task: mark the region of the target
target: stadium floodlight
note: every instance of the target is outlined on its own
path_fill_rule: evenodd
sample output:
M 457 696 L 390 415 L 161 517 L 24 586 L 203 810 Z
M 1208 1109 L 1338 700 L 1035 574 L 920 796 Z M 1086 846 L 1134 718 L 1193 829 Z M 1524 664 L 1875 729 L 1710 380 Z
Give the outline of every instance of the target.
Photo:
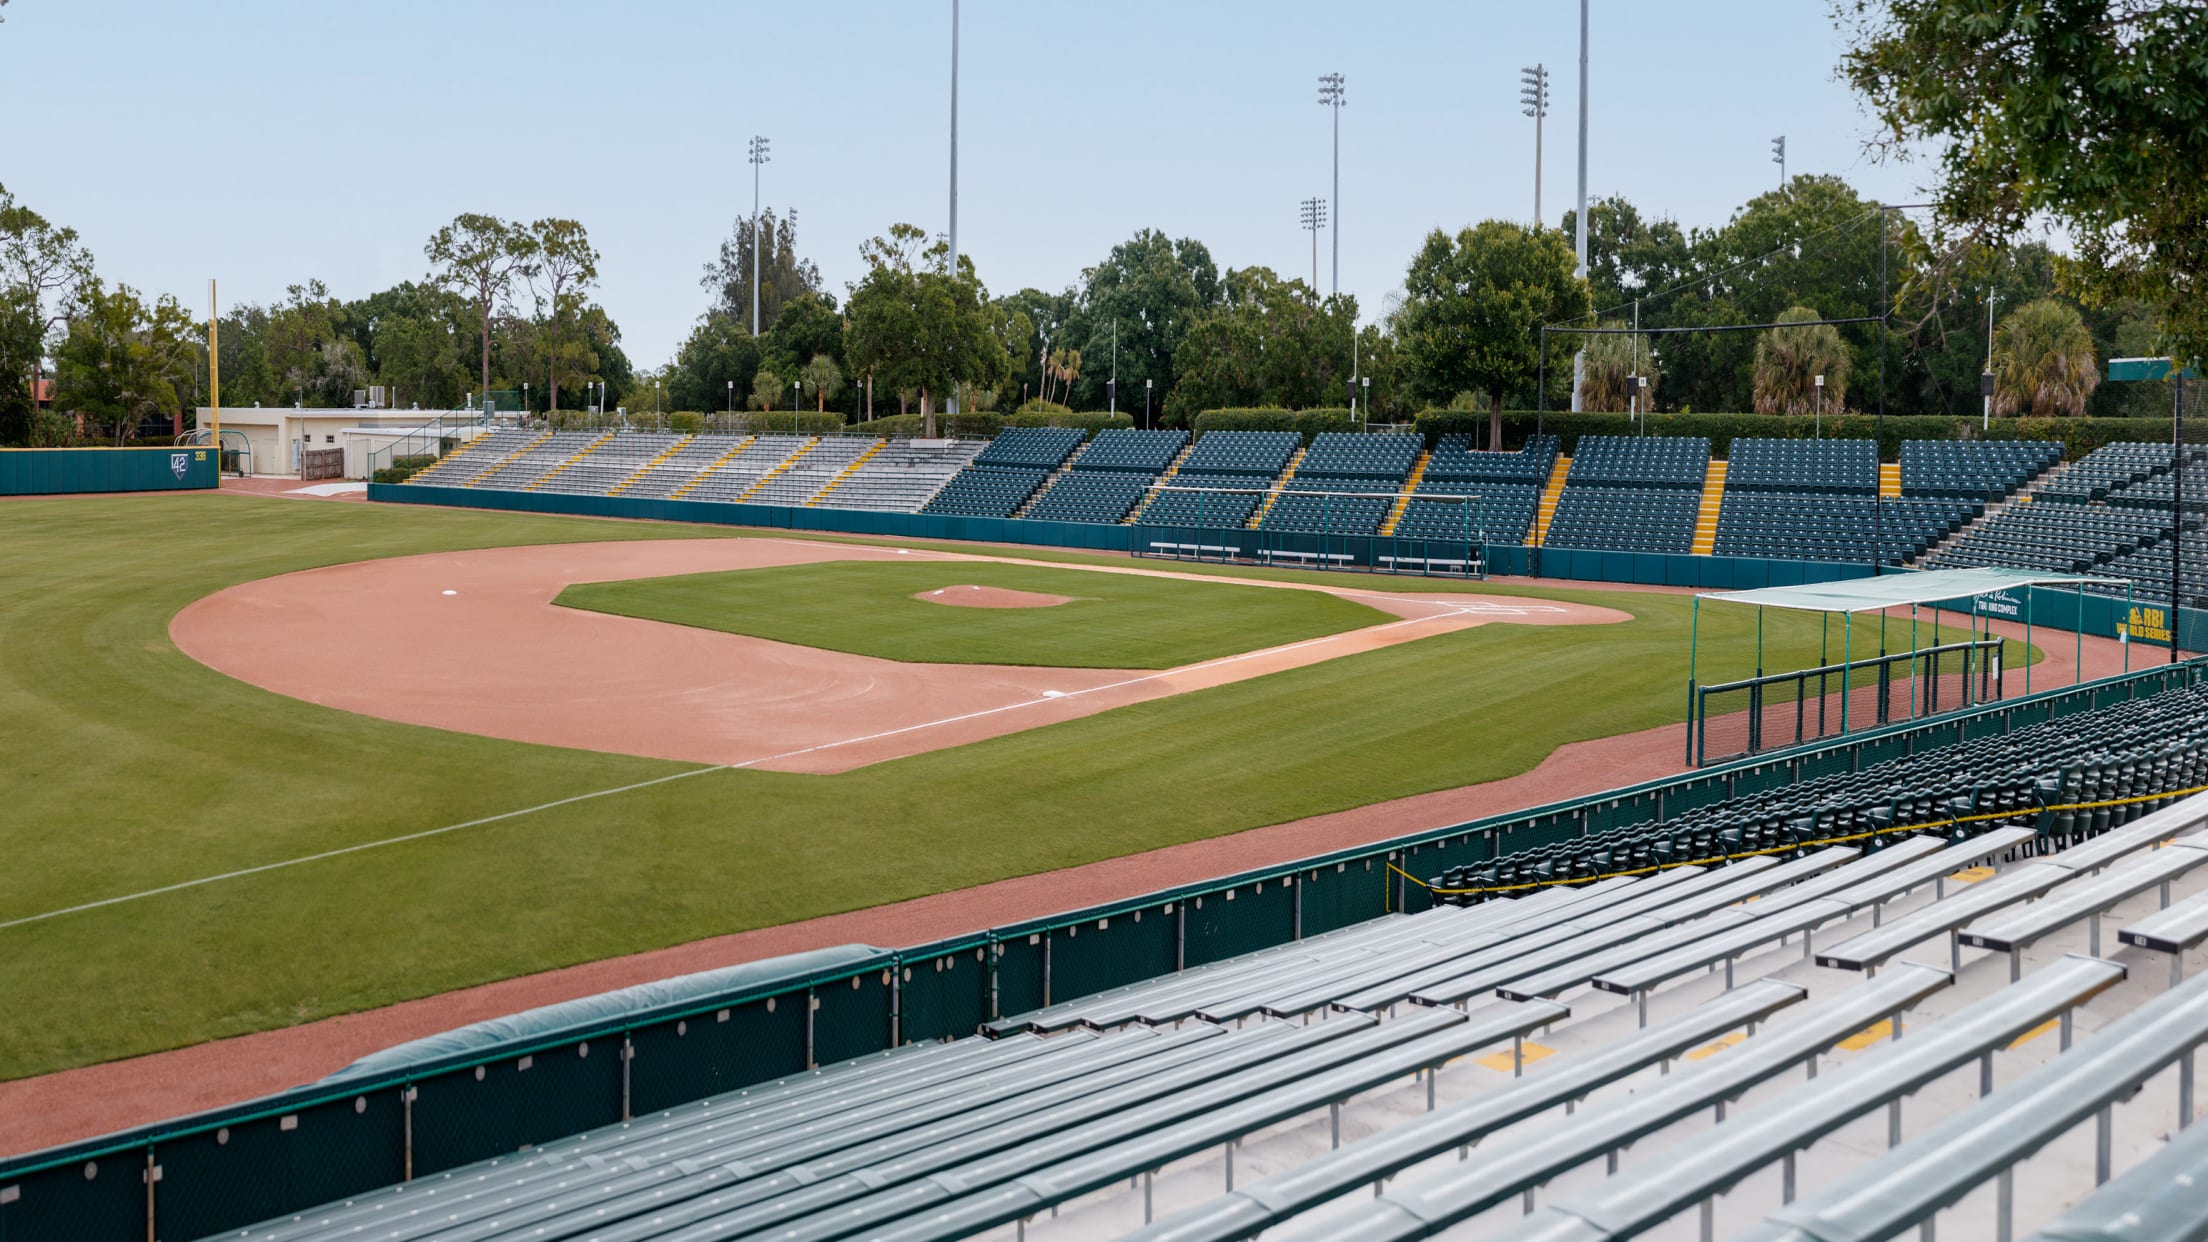
M 769 161 L 769 139 L 763 136 L 754 136 L 749 141 L 748 161 L 754 168 L 755 196 L 753 222 L 753 252 L 751 329 L 754 337 L 761 335 L 760 266 L 760 166 Z
M 1521 88 L 1521 102 L 1524 115 L 1534 120 L 1536 137 L 1534 175 L 1534 222 L 1536 229 L 1542 227 L 1541 194 L 1543 146 L 1542 141 L 1543 121 L 1548 110 L 1548 74 L 1543 63 L 1522 69 Z
M 1787 183 L 1786 170 L 1786 136 L 1780 135 L 1771 140 L 1773 162 L 1778 165 L 1780 172 L 1780 189 L 1784 189 Z
M 1326 225 L 1326 200 L 1315 197 L 1301 201 L 1300 226 L 1312 234 L 1312 295 L 1316 301 L 1316 233 Z
M 1319 76 L 1319 103 L 1330 108 L 1333 122 L 1333 189 L 1328 204 L 1335 208 L 1336 227 L 1332 243 L 1331 280 L 1331 293 L 1339 294 L 1339 231 L 1338 227 L 1339 167 L 1339 111 L 1346 103 L 1344 90 L 1345 80 L 1342 74 L 1335 72 Z

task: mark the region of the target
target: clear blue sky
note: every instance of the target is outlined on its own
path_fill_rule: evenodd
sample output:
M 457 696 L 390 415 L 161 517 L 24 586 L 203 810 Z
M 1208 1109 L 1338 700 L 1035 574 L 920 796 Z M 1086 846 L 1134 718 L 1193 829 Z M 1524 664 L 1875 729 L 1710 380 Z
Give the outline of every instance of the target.
M 949 0 L 750 4 L 681 0 L 385 0 L 363 5 L 304 0 L 16 0 L 0 13 L 0 180 L 25 203 L 81 231 L 105 276 L 204 306 L 207 276 L 219 276 L 224 304 L 280 298 L 285 285 L 317 276 L 346 298 L 422 275 L 427 236 L 460 211 L 581 219 L 602 253 L 600 294 L 639 367 L 665 362 L 704 306 L 698 270 L 752 199 L 745 138 L 771 137 L 763 200 L 800 211 L 799 242 L 837 293 L 859 273 L 858 244 L 900 219 L 940 232 L 947 222 Z M 1309 239 L 1296 223 L 1299 199 L 1329 193 L 1330 135 L 1314 78 L 1337 69 L 1349 82 L 1342 122 L 1341 285 L 1374 314 L 1427 229 L 1532 214 L 1532 122 L 1519 114 L 1519 67 L 1540 60 L 1553 71 L 1542 208 L 1553 223 L 1573 202 L 1578 4 L 1565 0 L 1347 4 L 1276 0 L 1126 0 L 1110 6 L 964 0 L 960 100 L 960 240 L 991 292 L 1064 287 L 1139 227 L 1203 239 L 1221 264 L 1309 274 Z M 1790 172 L 1836 173 L 1888 202 L 1916 193 L 1923 168 L 1875 165 L 1862 152 L 1872 124 L 1834 73 L 1841 42 L 1818 0 L 1593 0 L 1589 188 L 1692 225 L 1714 225 L 1776 180 L 1768 139 L 1787 135 Z

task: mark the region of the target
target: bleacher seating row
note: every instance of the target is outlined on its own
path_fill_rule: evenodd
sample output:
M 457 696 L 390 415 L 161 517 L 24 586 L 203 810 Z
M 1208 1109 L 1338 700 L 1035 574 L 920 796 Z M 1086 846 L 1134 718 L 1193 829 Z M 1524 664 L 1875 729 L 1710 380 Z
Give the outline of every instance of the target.
M 1690 811 L 1727 850 L 1757 849 L 1775 798 L 1857 840 L 1785 848 L 1718 866 L 1688 863 L 1372 920 L 986 1023 L 979 1035 L 835 1063 L 282 1217 L 228 1236 L 277 1240 L 734 1237 L 924 1239 L 1125 1235 L 1151 1241 L 1449 1236 L 1588 1242 L 1672 1232 L 1783 1242 L 1838 1242 L 1909 1235 L 1938 1218 L 1941 1236 L 2007 1236 L 2044 1224 L 2048 1240 L 2193 1238 L 2205 1213 L 2196 1194 L 2142 1200 L 2208 1167 L 2208 1143 L 2192 1122 L 2191 1054 L 2208 1039 L 2208 975 L 2184 976 L 2208 931 L 2208 797 L 2164 797 L 2053 821 L 2038 802 L 2159 794 L 2200 784 L 2202 693 L 2179 691 L 2040 726 Z M 1972 782 L 1997 786 L 2002 819 L 1932 828 L 1843 817 L 1869 800 L 1945 813 Z M 2051 742 L 2064 752 L 2056 773 L 2112 771 L 2115 778 L 2042 788 L 2028 779 Z M 2142 763 L 2142 733 L 2190 748 L 2180 762 Z M 2137 980 L 2102 953 L 2116 940 L 2156 963 Z M 2048 1146 L 2090 1124 L 2093 1143 Z
M 1527 540 L 1558 453 L 1556 436 L 1535 436 L 1517 453 L 1478 452 L 1467 434 L 1444 435 L 1426 455 L 1415 437 L 1323 432 L 1306 449 L 1295 432 L 1218 431 L 1193 440 L 1182 430 L 1107 429 L 1086 443 L 1077 428 L 1010 428 L 988 444 L 833 437 L 495 430 L 415 477 L 429 484 L 1087 522 L 1211 528 L 1515 543 Z M 2045 477 L 2024 504 L 2009 499 L 2060 459 L 2051 442 L 1906 442 L 1902 447 L 1901 496 L 1880 498 L 1875 446 L 1870 440 L 1735 440 L 1722 490 L 1711 478 L 1708 441 L 1683 437 L 1585 436 L 1581 440 L 1544 541 L 1558 548 L 1685 553 L 1693 549 L 1705 482 L 1718 503 L 1711 552 L 1727 556 L 1859 562 L 1875 555 L 1888 564 L 1991 565 L 2097 572 L 2139 579 L 2144 599 L 2167 597 L 2168 551 L 2156 545 L 2168 520 L 2171 450 L 2159 444 L 2112 444 Z M 2208 502 L 2208 450 L 2191 450 L 2200 490 Z
M 2021 488 L 2060 462 L 2062 447 L 2059 443 L 2034 441 L 1907 441 L 1901 446 L 1900 471 L 1903 495 L 1995 501 Z
M 1983 507 L 1971 501 L 1912 498 L 1875 499 L 1870 496 L 1736 489 L 1728 476 L 1713 551 L 1718 555 L 1847 562 L 1869 561 L 1875 536 L 1882 563 L 1899 564 L 1914 560 L 1977 515 Z

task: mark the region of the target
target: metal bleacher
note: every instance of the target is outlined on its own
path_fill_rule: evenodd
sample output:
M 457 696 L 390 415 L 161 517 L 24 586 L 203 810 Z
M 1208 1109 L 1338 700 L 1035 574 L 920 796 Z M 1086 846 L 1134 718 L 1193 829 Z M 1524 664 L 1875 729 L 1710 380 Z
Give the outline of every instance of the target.
M 891 440 L 823 495 L 816 496 L 814 502 L 837 508 L 916 513 L 984 447 L 980 441 L 940 441 Z
M 1385 917 L 989 1022 L 973 1037 L 895 1050 L 732 1092 L 278 1219 L 231 1235 L 250 1239 L 809 1238 L 953 1239 L 980 1235 L 1173 1239 L 1467 1236 L 1580 1242 L 1637 1236 L 1668 1221 L 1766 1230 L 1749 1236 L 1810 1242 L 1892 1236 L 1854 1231 L 1855 1212 L 1914 1225 L 2094 1115 L 2125 1155 L 2166 1118 L 2166 1096 L 2131 1094 L 2208 1039 L 2208 981 L 2159 990 L 2163 975 L 2091 953 L 2081 923 L 2098 916 L 2137 927 L 2140 903 L 2176 896 L 2171 912 L 2208 911 L 2207 852 L 2186 835 L 2208 826 L 2208 796 L 2170 797 L 2201 780 L 2187 764 L 2127 758 L 2120 747 L 2085 759 L 2059 752 L 2045 796 L 2063 798 L 2084 765 L 2129 767 L 2124 806 L 2061 818 L 2030 804 L 1982 821 L 1926 826 L 1905 813 L 1849 842 L 1605 875 L 1559 873 L 1508 896 Z M 1853 796 L 1906 773 L 1939 808 L 1961 744 L 1866 769 L 1862 785 L 1802 784 L 1849 827 Z M 2142 701 L 2073 733 L 2099 745 L 2198 712 L 2198 701 Z M 2029 1223 L 2092 1211 L 2117 1160 L 2088 1176 L 2034 1175 L 2063 1193 L 2020 1217 Z M 1829 945 L 1899 939 L 1870 979 L 1810 952 L 1812 929 Z M 1971 1114 L 2001 1118 L 2001 1158 L 1947 1159 Z M 2002 943 L 1964 958 L 1947 927 L 2016 936 L 2028 969 L 2013 972 Z M 1755 801 L 1740 801 L 1709 838 L 1735 847 L 1755 841 Z M 2208 929 L 2172 928 L 2177 952 L 2197 948 Z M 1930 942 L 1936 965 L 1888 960 Z

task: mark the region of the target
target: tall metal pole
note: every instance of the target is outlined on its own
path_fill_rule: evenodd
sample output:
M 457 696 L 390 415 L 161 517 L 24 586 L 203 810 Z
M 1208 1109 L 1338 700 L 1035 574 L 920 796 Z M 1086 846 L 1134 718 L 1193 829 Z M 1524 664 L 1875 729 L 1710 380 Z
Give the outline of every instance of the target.
M 1985 375 L 1988 382 L 1984 384 L 1982 420 L 1982 430 L 1990 430 L 1990 413 L 1993 394 L 1990 381 L 1992 374 L 1992 356 L 1994 340 L 1994 316 L 1996 292 L 1990 285 L 1987 294 L 1987 352 L 1985 366 Z
M 2173 430 L 2173 497 L 2171 599 L 2167 622 L 2170 638 L 2170 664 L 2178 664 L 2181 633 L 2182 541 L 2184 496 L 2183 477 L 2184 467 L 2182 429 L 2184 386 L 2184 368 L 2173 359 L 2174 381 Z M 2083 629 L 2081 612 L 2079 629 Z
M 959 23 L 959 0 L 952 0 L 950 122 L 949 201 L 949 275 L 955 281 L 959 273 L 958 262 L 959 252 L 957 222 L 958 173 L 957 158 Z M 946 411 L 954 416 L 960 412 L 955 380 L 946 403 Z
M 1333 147 L 1333 188 L 1328 203 L 1333 216 L 1331 293 L 1338 295 L 1339 291 L 1339 112 L 1345 102 L 1344 77 L 1338 71 L 1320 76 L 1320 103 L 1332 111 Z
M 219 303 L 216 280 L 210 277 L 210 312 L 208 342 L 210 375 L 210 411 L 212 423 L 211 441 L 215 456 L 216 475 L 219 484 L 222 471 L 222 458 L 219 379 Z
M 755 192 L 754 211 L 752 224 L 753 242 L 751 329 L 754 337 L 761 335 L 761 292 L 760 166 L 769 161 L 769 142 L 767 138 L 755 135 L 750 141 L 748 158 L 754 169 Z
M 1587 164 L 1589 93 L 1589 0 L 1581 0 L 1580 11 L 1578 152 L 1577 205 L 1575 250 L 1577 262 L 1575 275 L 1584 281 L 1588 272 Z M 1586 350 L 1583 343 L 1575 354 L 1571 409 L 1575 412 L 1582 410 L 1586 365 Z
M 1880 248 L 1880 303 L 1877 330 L 1879 334 L 1879 392 L 1877 422 L 1877 441 L 1883 449 L 1883 423 L 1886 401 L 1885 369 L 1887 346 L 1887 323 L 1890 310 L 1887 257 L 1890 210 L 1885 204 L 1879 204 L 1881 225 Z M 1882 537 L 1883 487 L 1874 494 L 1874 519 L 1872 549 L 1872 567 L 1874 577 L 1883 573 Z
M 1543 159 L 1543 125 L 1547 108 L 1547 72 L 1544 64 L 1538 64 L 1522 69 L 1521 84 L 1521 99 L 1523 114 L 1535 120 L 1536 140 L 1534 178 L 1534 206 L 1533 221 L 1536 231 L 1543 226 L 1541 199 Z

